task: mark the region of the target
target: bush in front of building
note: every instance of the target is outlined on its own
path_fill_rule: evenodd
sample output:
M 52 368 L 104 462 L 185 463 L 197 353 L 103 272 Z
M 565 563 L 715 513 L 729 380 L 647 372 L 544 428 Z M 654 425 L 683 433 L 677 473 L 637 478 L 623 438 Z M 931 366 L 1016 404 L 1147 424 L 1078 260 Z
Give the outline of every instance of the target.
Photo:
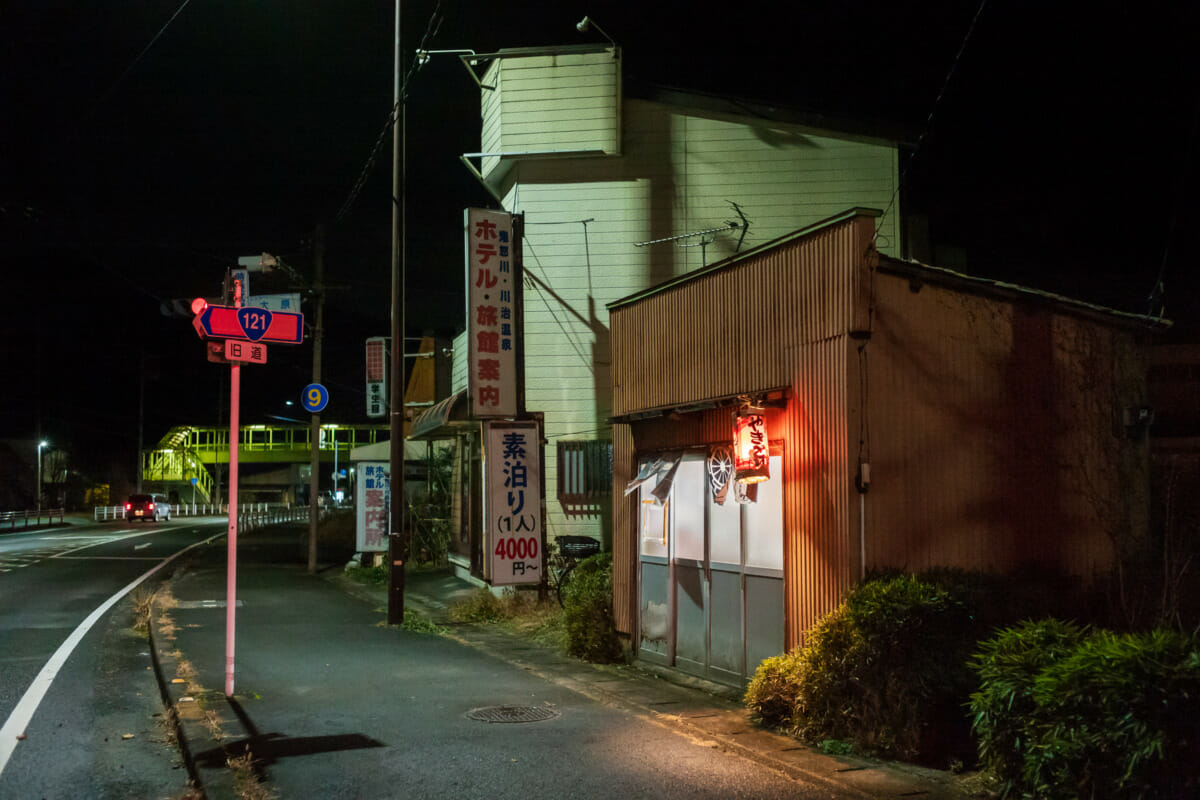
M 970 698 L 972 730 L 976 738 L 981 766 L 992 773 L 1008 793 L 1020 784 L 1024 758 L 1031 745 L 1030 723 L 1034 710 L 1034 683 L 1043 669 L 1070 654 L 1085 635 L 1085 631 L 1074 624 L 1050 618 L 1036 621 L 1028 620 L 1001 630 L 982 644 L 969 663 L 979 678 L 980 688 Z
M 754 719 L 764 726 L 775 728 L 790 726 L 795 710 L 800 688 L 800 674 L 803 667 L 801 652 L 797 650 L 764 660 L 757 669 L 745 692 L 744 702 Z
M 613 663 L 623 660 L 623 652 L 613 616 L 612 559 L 611 553 L 600 553 L 584 559 L 572 570 L 569 582 L 563 589 L 563 604 L 568 654 L 595 663 Z
M 865 582 L 851 590 L 832 620 L 826 621 L 805 657 L 810 666 L 804 672 L 796 715 L 797 732 L 806 740 L 816 742 L 831 738 L 849 740 L 862 750 L 913 761 L 941 762 L 957 755 L 968 740 L 968 724 L 961 708 L 971 689 L 971 675 L 965 663 L 978 635 L 973 604 L 964 589 L 957 593 L 946 587 L 945 582 L 912 575 L 896 575 Z
M 1055 643 L 1054 630 L 1050 622 L 1040 629 L 1028 628 L 1022 632 L 1030 641 L 1003 640 L 1004 633 L 986 644 L 974 662 L 984 683 L 972 702 L 972 710 L 990 719 L 981 732 L 981 747 L 985 736 L 992 753 L 1004 752 L 1008 793 L 1041 798 L 1176 798 L 1200 796 L 1200 652 L 1195 637 L 1160 629 L 1131 635 L 1100 631 L 1081 637 L 1059 657 L 1050 659 L 1036 672 L 1031 685 L 1018 673 L 1037 658 L 1020 658 L 1021 652 L 1036 647 L 1038 633 L 1055 648 L 1070 642 L 1072 632 L 1064 627 L 1062 641 Z M 1021 685 L 1026 693 L 1007 711 L 1001 701 L 1008 685 Z M 1017 736 L 1026 744 L 1014 747 Z M 1019 755 L 1019 770 L 1012 760 Z
M 984 584 L 958 572 L 942 571 L 930 577 L 896 574 L 879 576 L 854 587 L 836 610 L 820 620 L 809 633 L 805 647 L 789 655 L 767 660 L 757 671 L 745 700 L 765 724 L 786 728 L 799 739 L 814 744 L 832 739 L 852 743 L 859 751 L 926 763 L 946 764 L 952 759 L 973 756 L 964 706 L 973 684 L 966 660 L 983 630 L 976 614 Z M 794 693 L 792 713 L 785 714 L 782 707 Z

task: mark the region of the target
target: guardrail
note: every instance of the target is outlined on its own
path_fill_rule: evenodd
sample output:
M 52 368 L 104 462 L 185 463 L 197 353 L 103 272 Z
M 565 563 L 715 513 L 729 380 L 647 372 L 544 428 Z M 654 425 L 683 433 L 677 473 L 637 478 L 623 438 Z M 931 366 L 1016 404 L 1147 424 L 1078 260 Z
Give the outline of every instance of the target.
M 309 519 L 309 507 L 305 505 L 295 505 L 275 503 L 249 503 L 238 505 L 238 530 L 248 530 L 265 525 L 283 522 L 305 521 Z M 229 508 L 228 504 L 171 504 L 171 516 L 228 516 Z M 125 520 L 124 506 L 104 506 L 94 508 L 94 521 Z
M 23 521 L 23 527 L 28 528 L 30 524 L 41 525 L 44 518 L 47 524 L 57 519 L 59 523 L 63 522 L 65 509 L 60 508 L 56 509 L 47 509 L 28 511 L 14 511 L 0 512 L 0 530 L 6 525 L 10 525 L 12 530 L 16 529 L 18 521 Z

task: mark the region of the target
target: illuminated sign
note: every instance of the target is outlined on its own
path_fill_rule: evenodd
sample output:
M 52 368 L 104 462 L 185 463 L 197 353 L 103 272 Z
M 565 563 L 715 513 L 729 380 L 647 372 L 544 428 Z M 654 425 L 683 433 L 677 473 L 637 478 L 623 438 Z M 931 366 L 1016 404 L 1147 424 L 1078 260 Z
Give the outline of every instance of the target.
M 734 470 L 735 480 L 742 484 L 759 482 L 769 479 L 769 442 L 766 429 L 765 416 L 744 408 L 735 418 L 734 435 Z
M 515 277 L 517 268 L 513 238 L 513 218 L 511 214 L 480 209 L 466 209 L 465 228 L 468 361 L 468 383 L 471 413 L 475 417 L 515 417 L 517 413 L 517 306 L 520 284 Z

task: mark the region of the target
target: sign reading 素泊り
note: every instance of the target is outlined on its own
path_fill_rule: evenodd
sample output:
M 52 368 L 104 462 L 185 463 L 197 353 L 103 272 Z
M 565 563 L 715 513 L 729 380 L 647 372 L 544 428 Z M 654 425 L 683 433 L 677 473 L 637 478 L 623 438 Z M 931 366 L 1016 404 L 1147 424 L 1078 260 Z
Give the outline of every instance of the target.
M 515 417 L 518 413 L 518 311 L 521 286 L 514 234 L 514 218 L 511 214 L 480 209 L 466 209 L 465 228 L 468 359 L 468 381 L 471 415 L 477 418 Z
M 542 577 L 544 538 L 542 503 L 542 450 L 540 428 L 536 422 L 498 423 L 485 423 L 485 509 L 487 535 L 484 545 L 489 555 L 489 578 L 492 585 L 540 583 Z
M 357 513 L 356 536 L 356 548 L 359 552 L 386 551 L 388 547 L 388 520 L 390 489 L 390 475 L 387 462 L 363 462 L 357 465 L 358 475 L 356 497 Z

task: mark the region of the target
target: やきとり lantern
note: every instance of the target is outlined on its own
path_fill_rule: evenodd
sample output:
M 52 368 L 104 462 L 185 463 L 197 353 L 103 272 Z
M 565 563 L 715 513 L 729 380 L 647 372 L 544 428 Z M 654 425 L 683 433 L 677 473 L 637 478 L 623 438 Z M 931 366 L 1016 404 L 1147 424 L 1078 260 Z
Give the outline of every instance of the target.
M 769 479 L 769 442 L 766 427 L 766 421 L 761 408 L 750 406 L 744 406 L 736 413 L 734 421 L 734 472 L 735 480 L 741 483 L 756 483 Z

